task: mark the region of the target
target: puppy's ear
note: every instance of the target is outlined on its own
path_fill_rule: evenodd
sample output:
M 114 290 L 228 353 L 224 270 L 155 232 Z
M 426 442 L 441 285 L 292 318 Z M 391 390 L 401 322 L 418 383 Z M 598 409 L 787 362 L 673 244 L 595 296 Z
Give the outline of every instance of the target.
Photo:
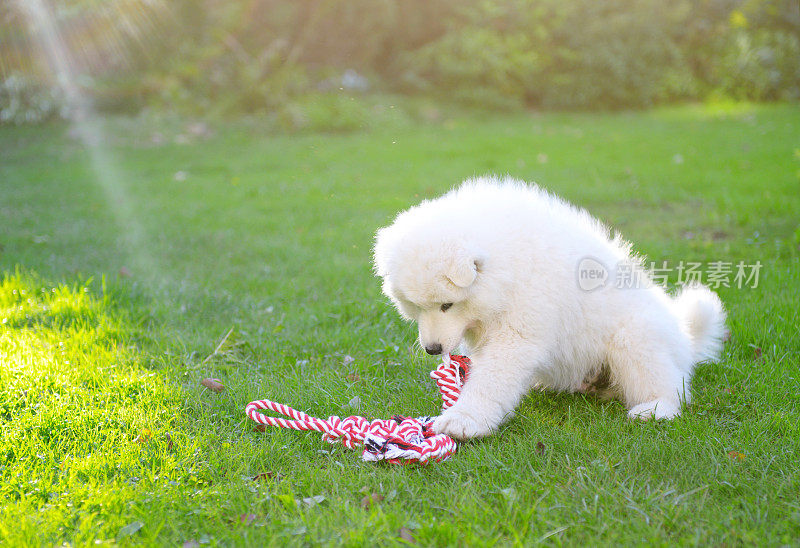
M 481 257 L 465 254 L 454 259 L 450 265 L 446 275 L 447 279 L 456 286 L 462 288 L 466 288 L 473 284 L 480 269 L 482 262 Z

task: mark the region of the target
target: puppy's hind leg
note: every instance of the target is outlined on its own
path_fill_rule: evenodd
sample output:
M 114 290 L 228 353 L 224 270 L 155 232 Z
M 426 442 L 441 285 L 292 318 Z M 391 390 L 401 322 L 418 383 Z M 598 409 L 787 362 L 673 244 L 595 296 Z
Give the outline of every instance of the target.
M 613 383 L 621 395 L 628 410 L 629 417 L 643 420 L 654 419 L 671 419 L 681 414 L 681 404 L 690 400 L 690 373 L 683 371 L 679 365 L 681 357 L 669 349 L 669 345 L 651 334 L 641 332 L 637 329 L 620 329 L 615 335 L 609 345 L 607 358 Z

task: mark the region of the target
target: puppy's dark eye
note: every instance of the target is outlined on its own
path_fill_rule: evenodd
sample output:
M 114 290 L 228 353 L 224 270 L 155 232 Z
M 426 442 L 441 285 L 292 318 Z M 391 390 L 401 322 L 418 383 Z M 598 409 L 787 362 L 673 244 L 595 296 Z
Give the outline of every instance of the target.
M 443 312 L 445 312 L 453 306 L 453 303 L 445 303 L 441 305 L 440 310 Z

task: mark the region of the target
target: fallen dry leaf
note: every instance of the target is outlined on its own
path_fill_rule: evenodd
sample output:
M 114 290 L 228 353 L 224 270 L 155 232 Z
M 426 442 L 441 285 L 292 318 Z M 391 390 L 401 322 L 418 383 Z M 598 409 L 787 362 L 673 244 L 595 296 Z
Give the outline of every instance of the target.
M 728 452 L 728 455 L 732 460 L 737 461 L 743 461 L 746 457 L 744 454 L 733 450 Z
M 727 239 L 729 236 L 728 232 L 722 231 L 716 231 L 712 232 L 712 239 L 718 241 Z
M 120 529 L 117 535 L 118 540 L 122 538 L 131 536 L 136 533 L 144 526 L 143 522 L 139 521 L 135 521 L 125 526 Z
M 536 445 L 536 451 L 538 455 L 543 455 L 545 452 L 546 447 L 545 446 L 543 442 L 539 441 Z
M 275 477 L 275 473 L 271 471 L 266 471 L 268 472 L 262 472 L 256 475 L 251 479 L 254 481 L 264 481 L 268 479 L 272 479 Z
M 239 518 L 239 523 L 244 524 L 242 525 L 248 526 L 252 523 L 258 518 L 255 514 L 242 514 Z
M 215 378 L 206 378 L 201 381 L 201 384 L 210 390 L 218 393 L 224 390 L 224 386 L 220 380 Z
M 358 382 L 362 379 L 361 378 L 359 375 L 355 374 L 348 374 L 346 377 L 347 380 L 351 382 Z
M 508 501 L 513 502 L 518 498 L 518 494 L 515 488 L 511 487 L 500 490 L 500 494 Z
M 252 430 L 259 432 L 266 432 L 267 428 L 267 426 L 262 424 L 258 424 L 252 428 L 254 429 Z
M 302 502 L 308 506 L 308 507 L 312 507 L 322 503 L 326 500 L 325 496 L 321 495 L 317 495 L 315 496 L 307 497 L 302 499 Z
M 151 430 L 147 428 L 145 428 L 140 431 L 140 433 L 134 441 L 136 443 L 143 443 L 147 441 L 151 438 L 152 434 Z
M 754 349 L 754 355 L 756 360 L 761 359 L 762 355 L 762 350 L 761 348 L 756 346 Z
M 408 528 L 404 527 L 399 529 L 398 536 L 403 540 L 409 543 L 415 544 L 416 542 L 411 530 Z
M 384 498 L 381 494 L 373 493 L 369 495 L 366 495 L 361 499 L 360 506 L 365 509 L 369 508 L 373 505 L 378 503 L 384 500 Z

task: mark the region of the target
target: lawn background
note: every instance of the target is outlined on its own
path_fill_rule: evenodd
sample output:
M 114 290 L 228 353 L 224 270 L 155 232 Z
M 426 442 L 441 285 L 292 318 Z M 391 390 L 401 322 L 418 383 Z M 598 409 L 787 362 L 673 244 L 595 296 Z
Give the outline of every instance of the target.
M 794 544 L 800 541 L 798 296 L 800 229 L 800 109 L 795 105 L 718 104 L 610 114 L 466 114 L 454 112 L 429 123 L 404 120 L 350 133 L 272 134 L 253 122 L 220 124 L 196 135 L 180 120 L 106 119 L 92 157 L 68 126 L 0 127 L 0 491 L 0 545 L 112 543 L 258 545 L 403 543 L 401 528 L 421 545 L 580 543 Z M 448 464 L 399 467 L 368 464 L 340 446 L 325 446 L 316 435 L 282 431 L 255 432 L 242 413 L 246 402 L 266 396 L 322 417 L 355 413 L 373 417 L 437 413 L 437 396 L 427 373 L 436 363 L 414 347 L 415 328 L 402 322 L 381 294 L 369 262 L 373 233 L 402 208 L 447 190 L 467 176 L 502 172 L 537 182 L 585 208 L 618 229 L 652 260 L 763 262 L 756 289 L 719 288 L 733 331 L 721 363 L 697 368 L 693 403 L 684 416 L 670 424 L 629 422 L 621 405 L 576 395 L 531 394 L 498 436 L 464 445 Z M 199 386 L 204 377 L 219 377 L 227 389 L 218 395 Z M 362 498 L 374 492 L 386 498 L 363 509 Z M 234 331 L 218 352 L 213 351 L 231 327 Z

